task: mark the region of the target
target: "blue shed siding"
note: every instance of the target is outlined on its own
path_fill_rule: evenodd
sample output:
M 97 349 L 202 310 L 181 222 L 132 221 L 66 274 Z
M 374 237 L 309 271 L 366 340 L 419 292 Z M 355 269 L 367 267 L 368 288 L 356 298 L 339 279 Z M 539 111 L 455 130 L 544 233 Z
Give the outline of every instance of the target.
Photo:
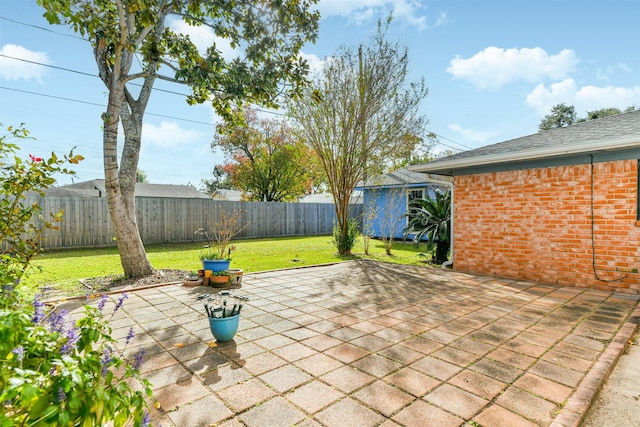
M 368 187 L 362 188 L 363 192 L 363 201 L 364 205 L 363 214 L 364 215 L 363 222 L 364 230 L 371 237 L 380 238 L 389 234 L 393 234 L 394 239 L 403 239 L 407 220 L 403 216 L 407 210 L 407 199 L 409 191 L 422 190 L 426 198 L 427 195 L 434 197 L 435 191 L 433 185 L 423 183 L 398 187 Z

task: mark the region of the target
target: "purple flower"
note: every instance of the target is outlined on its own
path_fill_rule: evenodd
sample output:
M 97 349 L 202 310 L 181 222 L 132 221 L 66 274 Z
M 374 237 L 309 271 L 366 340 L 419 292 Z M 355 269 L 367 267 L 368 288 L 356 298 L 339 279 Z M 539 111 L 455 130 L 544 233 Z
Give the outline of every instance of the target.
M 150 422 L 150 413 L 147 411 L 145 411 L 142 422 L 142 427 L 148 427 Z
M 34 314 L 31 320 L 34 323 L 39 323 L 44 317 L 44 303 L 40 300 L 41 294 L 37 294 L 35 297 L 33 302 Z
M 67 339 L 66 343 L 62 346 L 61 351 L 62 354 L 67 354 L 71 353 L 71 351 L 75 349 L 76 344 L 80 337 L 79 333 L 80 329 L 75 326 L 75 322 L 73 322 L 70 328 L 67 332 Z
M 111 349 L 107 346 L 105 346 L 102 358 L 101 359 L 102 368 L 101 373 L 104 378 L 107 374 L 109 365 L 112 359 L 111 354 Z
M 105 305 L 108 298 L 106 294 L 103 294 L 102 293 L 100 302 L 98 304 L 98 308 L 101 312 L 103 310 Z
M 113 313 L 115 313 L 120 309 L 124 302 L 124 299 L 128 298 L 127 294 L 123 290 L 122 295 L 119 299 L 115 307 L 114 308 Z
M 12 350 L 12 352 L 16 357 L 18 361 L 22 361 L 24 356 L 24 347 L 22 346 L 18 346 Z
M 61 309 L 59 313 L 53 311 L 48 318 L 49 327 L 51 331 L 56 332 L 62 333 L 64 328 L 65 318 L 67 314 L 67 310 Z
M 58 402 L 62 402 L 66 400 L 67 397 L 62 387 L 59 387 L 58 389 L 57 396 L 57 400 Z
M 132 366 L 135 370 L 139 370 L 143 362 L 144 358 L 145 352 L 144 348 L 140 347 L 138 351 L 132 364 Z
M 133 327 L 131 327 L 128 333 L 126 338 L 125 345 L 128 345 L 130 341 L 134 338 L 135 334 Z

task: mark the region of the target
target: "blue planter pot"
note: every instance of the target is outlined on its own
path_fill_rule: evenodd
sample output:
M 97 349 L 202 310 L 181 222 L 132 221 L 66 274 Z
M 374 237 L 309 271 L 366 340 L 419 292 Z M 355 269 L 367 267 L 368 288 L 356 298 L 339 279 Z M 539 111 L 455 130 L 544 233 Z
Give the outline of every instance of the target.
M 232 340 L 238 330 L 240 314 L 235 315 L 230 317 L 222 318 L 209 318 L 210 329 L 213 335 L 217 342 L 227 342 Z
M 230 264 L 230 260 L 202 260 L 204 270 L 210 270 L 214 272 L 224 271 L 225 270 L 229 268 Z

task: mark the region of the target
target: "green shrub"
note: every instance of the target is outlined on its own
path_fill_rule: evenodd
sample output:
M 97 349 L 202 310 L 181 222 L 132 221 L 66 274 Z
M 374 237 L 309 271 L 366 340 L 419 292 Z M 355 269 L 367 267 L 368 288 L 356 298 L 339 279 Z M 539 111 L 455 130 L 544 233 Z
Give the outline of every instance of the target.
M 347 223 L 347 230 L 343 237 L 343 235 L 338 224 L 334 223 L 333 230 L 333 236 L 334 242 L 340 254 L 350 254 L 353 248 L 360 233 L 359 228 L 359 223 L 356 218 L 350 217 Z
M 124 349 L 118 350 L 118 344 L 111 336 L 111 329 L 103 312 L 107 296 L 103 296 L 97 307 L 86 306 L 84 314 L 78 321 L 72 321 L 64 310 L 47 312 L 38 296 L 31 306 L 13 303 L 13 309 L 7 309 L 7 294 L 11 292 L 5 286 L 2 301 L 5 306 L 0 309 L 0 381 L 0 426 L 23 425 L 68 425 L 99 426 L 113 420 L 114 426 L 122 426 L 131 421 L 136 426 L 147 425 L 149 415 L 144 397 L 151 397 L 151 388 L 147 380 L 139 378 L 139 368 L 145 353 L 141 347 L 130 362 L 121 355 Z M 118 311 L 126 297 L 124 293 L 116 303 L 112 315 Z M 138 381 L 143 391 L 134 391 L 130 386 L 130 380 Z M 132 329 L 126 339 L 125 348 L 133 336 Z
M 26 425 L 33 426 L 62 425 L 95 426 L 111 423 L 118 427 L 131 422 L 136 426 L 149 424 L 146 398 L 151 396 L 151 388 L 147 381 L 140 378 L 138 369 L 144 355 L 140 351 L 130 363 L 123 356 L 111 334 L 111 329 L 103 311 L 108 298 L 104 295 L 96 307 L 86 306 L 84 316 L 76 321 L 70 319 L 66 312 L 46 309 L 39 294 L 30 304 L 21 294 L 20 282 L 32 259 L 40 250 L 40 237 L 44 229 L 55 228 L 55 224 L 62 220 L 63 211 L 43 218 L 40 205 L 23 205 L 24 195 L 28 190 L 41 193 L 55 183 L 54 174 L 73 174 L 64 165 L 78 163 L 83 157 L 72 153 L 59 158 L 53 153 L 47 158 L 30 155 L 28 161 L 19 157 L 20 148 L 14 140 L 27 142 L 29 133 L 24 127 L 15 128 L 9 127 L 6 134 L 0 136 L 0 239 L 2 246 L 0 261 L 0 426 Z M 119 310 L 126 297 L 124 293 L 117 301 L 111 316 Z M 136 381 L 141 385 L 140 391 L 132 389 Z M 132 329 L 127 338 L 127 344 L 133 336 Z

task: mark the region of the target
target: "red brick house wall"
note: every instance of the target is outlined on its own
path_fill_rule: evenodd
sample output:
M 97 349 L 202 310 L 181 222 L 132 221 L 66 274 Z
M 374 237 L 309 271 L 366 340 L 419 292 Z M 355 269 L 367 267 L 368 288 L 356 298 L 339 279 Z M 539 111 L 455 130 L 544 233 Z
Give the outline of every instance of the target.
M 592 171 L 591 164 L 550 167 L 455 176 L 454 196 L 454 266 L 456 270 L 565 285 L 640 293 L 640 224 L 637 220 L 638 198 L 638 160 L 633 160 L 593 163 L 593 204 L 592 199 Z M 595 247 L 595 273 L 594 268 L 594 252 L 591 247 Z

